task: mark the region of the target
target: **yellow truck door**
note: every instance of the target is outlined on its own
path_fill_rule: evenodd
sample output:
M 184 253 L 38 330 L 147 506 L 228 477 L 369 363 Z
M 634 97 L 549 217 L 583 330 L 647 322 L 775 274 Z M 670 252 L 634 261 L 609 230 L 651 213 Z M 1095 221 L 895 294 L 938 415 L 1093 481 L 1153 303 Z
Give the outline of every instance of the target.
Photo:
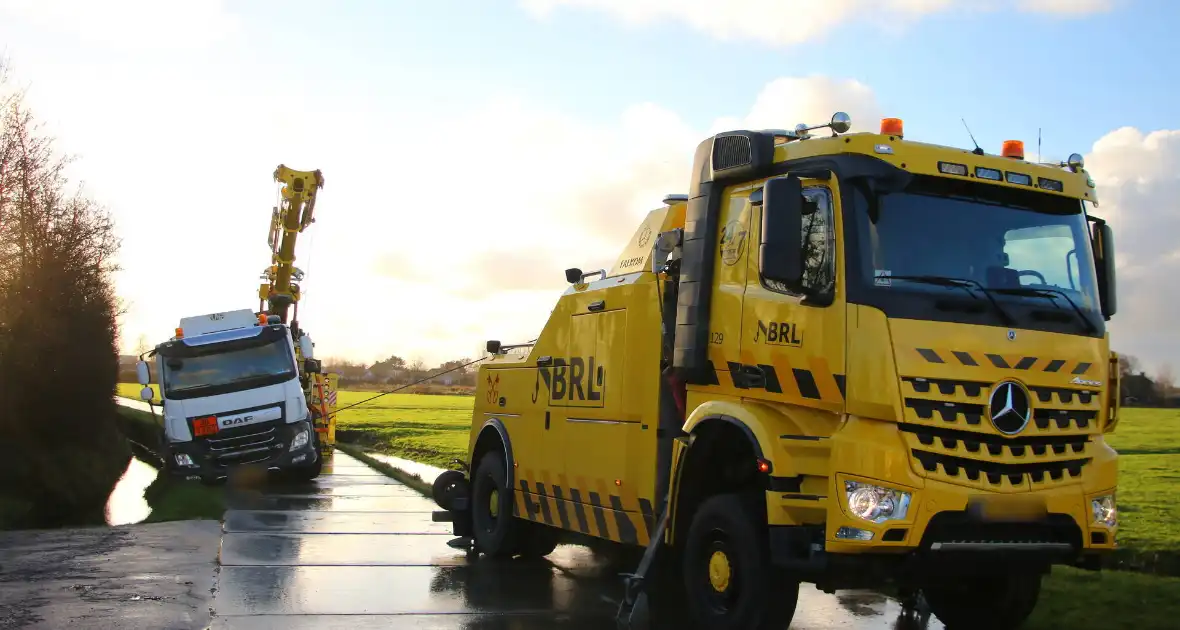
M 837 240 L 839 215 L 837 195 L 833 183 L 804 180 L 804 195 L 812 204 L 804 203 L 803 233 L 798 236 L 804 245 L 804 282 L 813 292 L 811 297 L 795 294 L 762 277 L 758 266 L 762 205 L 754 204 L 751 223 L 751 255 L 747 257 L 747 280 L 745 284 L 740 360 L 739 365 L 729 364 L 731 378 L 744 397 L 787 403 L 836 413 L 843 409 L 845 362 L 845 312 L 843 294 L 838 278 L 840 251 Z

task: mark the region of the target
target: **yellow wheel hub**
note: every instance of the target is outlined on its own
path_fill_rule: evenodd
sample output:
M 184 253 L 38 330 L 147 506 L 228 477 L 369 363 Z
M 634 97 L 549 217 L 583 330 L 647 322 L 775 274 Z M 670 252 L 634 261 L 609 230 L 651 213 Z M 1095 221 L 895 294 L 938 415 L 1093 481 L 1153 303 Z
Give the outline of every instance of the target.
M 489 514 L 494 518 L 498 517 L 499 507 L 499 493 L 498 489 L 493 489 L 490 496 Z
M 719 593 L 723 593 L 727 590 L 730 583 L 731 570 L 729 561 L 725 553 L 721 551 L 715 551 L 712 555 L 709 561 L 709 576 L 710 582 L 715 591 Z

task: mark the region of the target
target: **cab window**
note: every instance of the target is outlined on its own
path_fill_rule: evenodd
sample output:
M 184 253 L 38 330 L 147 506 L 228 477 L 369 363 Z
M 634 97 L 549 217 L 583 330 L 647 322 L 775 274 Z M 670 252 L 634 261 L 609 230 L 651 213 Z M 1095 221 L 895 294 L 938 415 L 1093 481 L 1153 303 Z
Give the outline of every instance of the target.
M 830 190 L 826 188 L 805 188 L 803 192 L 805 199 L 803 210 L 801 240 L 804 260 L 803 283 L 812 295 L 824 295 L 833 291 L 835 278 L 835 247 L 833 209 Z M 792 294 L 786 287 L 773 280 L 762 278 L 765 288 L 781 293 Z

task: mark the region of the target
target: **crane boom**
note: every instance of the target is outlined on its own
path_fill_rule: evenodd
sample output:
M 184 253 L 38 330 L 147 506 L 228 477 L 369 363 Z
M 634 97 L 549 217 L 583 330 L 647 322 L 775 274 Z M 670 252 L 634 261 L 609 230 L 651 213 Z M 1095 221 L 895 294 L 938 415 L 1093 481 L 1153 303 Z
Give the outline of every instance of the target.
M 298 283 L 302 278 L 302 272 L 294 266 L 297 236 L 314 221 L 313 213 L 318 190 L 322 188 L 324 181 L 321 171 L 297 171 L 280 164 L 274 172 L 274 179 L 282 184 L 280 204 L 273 209 L 268 244 L 272 249 L 271 264 L 261 276 L 268 281 L 260 286 L 259 300 L 266 303 L 265 311 L 273 315 L 277 315 L 285 325 L 288 321 L 288 309 L 294 304 L 297 311 L 300 294 Z

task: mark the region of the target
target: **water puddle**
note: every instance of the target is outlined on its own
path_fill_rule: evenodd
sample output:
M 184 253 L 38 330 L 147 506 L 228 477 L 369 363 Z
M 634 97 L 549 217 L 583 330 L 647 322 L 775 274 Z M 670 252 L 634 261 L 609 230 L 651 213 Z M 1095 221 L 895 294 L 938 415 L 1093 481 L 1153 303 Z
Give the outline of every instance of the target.
M 144 496 L 144 490 L 155 480 L 158 470 L 134 457 L 130 461 L 127 468 L 111 493 L 105 508 L 105 517 L 107 525 L 114 526 L 138 523 L 147 518 L 152 510 Z
M 444 470 L 437 467 L 389 455 L 367 451 L 366 455 L 388 465 L 392 466 L 419 477 L 427 483 L 432 483 Z

